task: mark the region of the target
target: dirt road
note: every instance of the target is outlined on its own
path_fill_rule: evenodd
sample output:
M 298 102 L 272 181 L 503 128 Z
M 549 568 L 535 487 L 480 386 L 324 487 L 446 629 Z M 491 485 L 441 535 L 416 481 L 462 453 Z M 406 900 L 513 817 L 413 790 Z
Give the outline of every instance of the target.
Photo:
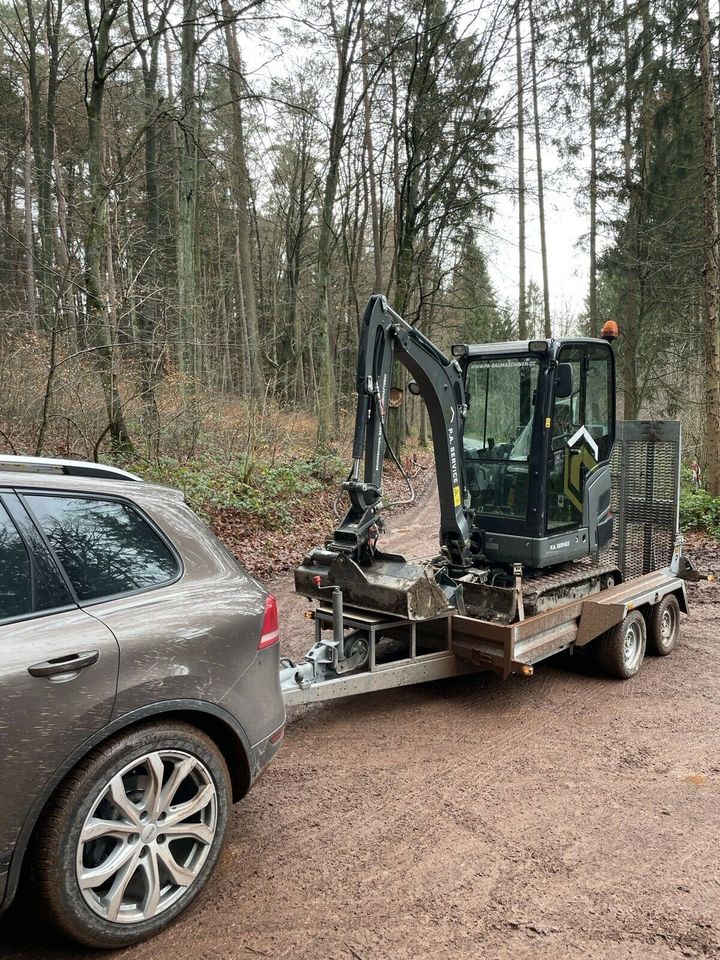
M 161 938 L 123 954 L 129 960 L 283 958 L 297 960 L 376 960 L 512 958 L 633 958 L 720 957 L 720 590 L 706 584 L 697 589 L 692 618 L 683 622 L 681 646 L 670 659 L 648 659 L 636 679 L 624 683 L 602 679 L 578 660 L 544 663 L 532 679 L 477 676 L 375 694 L 296 711 L 289 720 L 285 746 L 274 765 L 234 814 L 225 854 L 211 884 L 194 909 Z M 18 911 L 0 922 L 0 957 L 27 958 L 89 957 L 47 936 Z M 386 544 L 420 556 L 434 551 L 437 525 L 434 502 L 428 497 L 419 509 L 400 518 Z M 300 618 L 306 603 L 294 597 L 287 580 L 277 586 L 284 614 L 286 652 L 299 655 L 308 647 L 311 627 Z

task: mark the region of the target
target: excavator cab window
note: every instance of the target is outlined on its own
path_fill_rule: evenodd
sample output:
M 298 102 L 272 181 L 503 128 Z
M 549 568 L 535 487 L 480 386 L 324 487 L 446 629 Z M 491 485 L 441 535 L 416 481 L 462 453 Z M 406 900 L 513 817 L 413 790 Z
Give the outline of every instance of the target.
M 528 503 L 529 469 L 538 387 L 539 363 L 535 357 L 521 357 L 477 359 L 469 364 L 466 377 L 466 392 L 468 411 L 464 429 L 464 445 L 467 480 L 472 508 L 479 513 L 518 518 L 526 518 Z
M 613 384 L 609 349 L 600 344 L 563 346 L 558 355 L 558 367 L 563 366 L 572 370 L 572 391 L 566 396 L 555 388 L 552 412 L 552 431 L 549 456 L 548 476 L 547 528 L 549 532 L 580 526 L 583 519 L 584 484 L 589 474 L 609 459 L 614 433 L 612 394 Z

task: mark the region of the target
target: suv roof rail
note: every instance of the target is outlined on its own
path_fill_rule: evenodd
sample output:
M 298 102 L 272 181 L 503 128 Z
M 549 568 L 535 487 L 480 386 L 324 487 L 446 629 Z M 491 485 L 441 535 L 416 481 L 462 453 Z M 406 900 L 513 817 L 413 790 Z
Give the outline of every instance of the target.
M 113 466 L 91 462 L 39 457 L 20 456 L 0 454 L 0 471 L 5 470 L 14 472 L 63 474 L 69 476 L 120 480 L 141 481 L 142 478 L 129 472 Z

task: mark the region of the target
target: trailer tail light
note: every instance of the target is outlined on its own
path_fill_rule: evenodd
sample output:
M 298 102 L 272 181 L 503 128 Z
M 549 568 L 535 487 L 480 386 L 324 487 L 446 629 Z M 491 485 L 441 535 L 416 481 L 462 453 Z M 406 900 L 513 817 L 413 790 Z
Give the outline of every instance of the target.
M 278 642 L 280 638 L 278 610 L 276 600 L 273 595 L 267 595 L 265 602 L 265 612 L 261 636 L 258 646 L 258 650 L 266 649 Z

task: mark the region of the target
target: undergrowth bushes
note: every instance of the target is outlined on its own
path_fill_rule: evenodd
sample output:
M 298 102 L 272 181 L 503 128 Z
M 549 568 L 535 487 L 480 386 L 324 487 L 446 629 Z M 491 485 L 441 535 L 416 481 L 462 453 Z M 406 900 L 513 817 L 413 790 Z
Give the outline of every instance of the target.
M 295 457 L 280 464 L 272 464 L 245 456 L 204 455 L 184 462 L 166 456 L 150 462 L 127 462 L 124 466 L 147 480 L 176 487 L 182 490 L 193 509 L 207 518 L 217 510 L 236 509 L 260 518 L 267 529 L 276 529 L 291 522 L 295 513 L 302 503 L 336 485 L 346 467 L 344 460 L 334 453 L 315 454 L 308 458 Z
M 700 530 L 720 540 L 720 497 L 714 497 L 704 489 L 696 489 L 686 483 L 682 486 L 680 500 L 680 525 L 682 531 Z

